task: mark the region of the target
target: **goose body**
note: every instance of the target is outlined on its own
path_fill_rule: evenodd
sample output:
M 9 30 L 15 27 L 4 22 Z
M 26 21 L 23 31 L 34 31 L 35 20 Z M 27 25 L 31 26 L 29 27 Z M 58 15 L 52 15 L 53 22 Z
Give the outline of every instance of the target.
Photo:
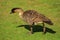
M 52 24 L 51 20 L 42 14 L 41 14 L 34 10 L 28 10 L 24 12 L 22 16 L 25 21 L 30 24 L 33 24 L 33 22 L 36 23 L 42 23 L 42 22 L 46 23 L 50 25 L 52 25 Z

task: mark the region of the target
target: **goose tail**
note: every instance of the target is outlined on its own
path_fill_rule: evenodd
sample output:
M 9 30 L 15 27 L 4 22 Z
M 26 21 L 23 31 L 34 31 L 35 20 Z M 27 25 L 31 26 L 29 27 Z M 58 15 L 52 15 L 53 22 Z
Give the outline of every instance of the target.
M 53 25 L 53 23 L 50 19 L 46 19 L 42 21 L 50 25 Z

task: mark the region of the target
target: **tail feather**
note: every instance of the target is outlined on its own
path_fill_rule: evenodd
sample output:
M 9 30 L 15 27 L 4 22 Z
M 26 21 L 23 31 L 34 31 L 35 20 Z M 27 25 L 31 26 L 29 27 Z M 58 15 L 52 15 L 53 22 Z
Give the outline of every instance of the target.
M 50 25 L 53 25 L 52 21 L 50 20 L 46 21 L 42 21 Z
M 50 25 L 53 25 L 53 23 L 49 18 L 45 17 L 43 18 L 43 22 L 44 22 Z

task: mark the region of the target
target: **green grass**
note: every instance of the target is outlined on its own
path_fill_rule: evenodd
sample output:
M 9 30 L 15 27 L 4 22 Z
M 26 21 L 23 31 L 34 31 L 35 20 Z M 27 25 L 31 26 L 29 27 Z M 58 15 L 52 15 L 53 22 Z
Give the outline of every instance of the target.
M 60 0 L 0 0 L 0 40 L 60 40 Z M 21 20 L 23 19 L 20 19 L 18 14 L 10 14 L 10 10 L 15 7 L 20 7 L 24 9 L 25 10 L 27 10 L 32 9 L 37 11 L 43 14 L 49 18 L 53 21 L 54 25 L 52 26 L 46 24 L 47 27 L 54 30 L 55 31 L 57 32 L 54 34 L 52 34 L 48 32 L 44 35 L 43 36 L 42 32 L 35 32 L 34 34 L 30 35 L 28 34 L 29 30 L 27 30 L 27 29 L 23 27 L 18 27 L 20 28 L 16 27 L 23 24 L 27 24 L 23 21 Z

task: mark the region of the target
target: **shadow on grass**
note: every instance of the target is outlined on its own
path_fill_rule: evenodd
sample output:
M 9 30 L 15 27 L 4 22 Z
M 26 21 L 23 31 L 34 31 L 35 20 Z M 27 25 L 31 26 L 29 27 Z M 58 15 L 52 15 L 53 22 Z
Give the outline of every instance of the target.
M 33 25 L 33 33 L 38 32 L 43 32 L 43 26 L 37 25 Z M 48 32 L 53 34 L 57 32 L 55 31 L 54 31 L 51 29 L 46 27 L 46 34 Z M 23 27 L 24 26 L 26 29 L 30 31 L 30 26 L 29 28 L 30 25 L 20 25 L 16 27 Z

